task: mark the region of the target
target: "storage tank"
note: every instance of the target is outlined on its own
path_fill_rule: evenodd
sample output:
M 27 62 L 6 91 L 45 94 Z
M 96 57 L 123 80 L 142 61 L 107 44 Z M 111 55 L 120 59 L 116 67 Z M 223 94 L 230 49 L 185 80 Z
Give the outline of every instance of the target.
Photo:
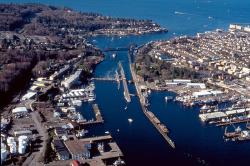
M 19 143 L 18 150 L 19 155 L 20 154 L 24 154 L 28 143 L 28 137 L 24 135 L 20 136 L 18 138 Z
M 19 144 L 18 151 L 19 154 L 24 154 L 26 149 L 26 147 L 22 145 Z
M 13 144 L 11 143 L 15 141 L 14 138 L 15 137 L 8 137 L 7 140 L 7 144 L 10 146 L 9 144 Z
M 18 137 L 19 142 L 26 142 L 26 145 L 28 141 L 28 137 L 26 135 L 22 135 Z
M 11 143 L 13 144 L 9 144 L 10 149 L 10 153 L 15 154 L 17 149 L 15 140 L 14 142 Z
M 5 161 L 8 155 L 8 151 L 6 149 L 6 145 L 3 143 L 1 143 L 1 164 Z

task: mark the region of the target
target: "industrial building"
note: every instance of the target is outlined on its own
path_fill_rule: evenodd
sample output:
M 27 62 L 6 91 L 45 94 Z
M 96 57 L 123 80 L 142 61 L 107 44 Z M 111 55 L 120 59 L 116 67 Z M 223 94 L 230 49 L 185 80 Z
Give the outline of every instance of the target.
M 74 74 L 70 76 L 63 81 L 62 81 L 61 85 L 65 87 L 65 88 L 69 88 L 73 85 L 76 84 L 79 80 L 79 78 L 82 72 L 82 70 L 77 70 Z

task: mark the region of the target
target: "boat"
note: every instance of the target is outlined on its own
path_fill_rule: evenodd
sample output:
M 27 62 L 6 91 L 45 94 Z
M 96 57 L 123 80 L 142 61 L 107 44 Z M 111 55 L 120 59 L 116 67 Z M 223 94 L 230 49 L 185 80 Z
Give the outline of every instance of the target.
M 134 122 L 133 121 L 133 119 L 129 118 L 128 121 L 130 123 Z
M 120 166 L 125 165 L 125 162 L 119 158 L 119 159 L 114 162 L 113 165 L 116 166 Z
M 88 97 L 88 102 L 92 102 L 96 99 L 93 97 L 89 98 Z
M 165 99 L 166 102 L 173 100 L 173 96 L 166 96 Z
M 232 132 L 227 132 L 227 126 L 225 129 L 224 136 L 227 138 L 233 138 L 237 137 L 241 135 L 241 129 L 238 125 L 238 127 L 234 129 L 236 130 Z
M 82 101 L 80 100 L 72 100 L 72 105 L 75 106 L 79 106 L 79 108 L 82 104 Z
M 113 53 L 112 56 L 112 58 L 116 58 L 116 53 Z
M 84 137 L 86 133 L 87 135 L 88 131 L 88 130 L 81 129 L 83 130 L 79 131 L 78 132 L 76 135 L 78 138 Z
M 237 138 L 238 141 L 249 141 L 250 139 L 250 130 L 243 130 L 245 131 L 241 131 L 241 133 Z
M 127 110 L 127 106 L 123 109 L 126 110 Z
M 110 134 L 110 132 L 109 131 L 105 131 L 105 134 Z

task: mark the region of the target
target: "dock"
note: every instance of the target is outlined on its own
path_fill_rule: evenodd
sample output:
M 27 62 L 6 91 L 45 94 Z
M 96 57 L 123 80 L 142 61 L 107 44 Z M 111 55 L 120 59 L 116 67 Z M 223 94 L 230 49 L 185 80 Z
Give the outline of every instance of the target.
M 112 140 L 112 136 L 110 135 L 106 135 L 102 136 L 98 136 L 94 137 L 84 138 L 80 139 L 81 141 L 88 142 L 93 141 L 91 142 L 105 141 L 111 141 Z
M 79 125 L 83 127 L 91 125 L 100 124 L 104 123 L 104 121 L 99 108 L 97 104 L 94 104 L 92 105 L 93 111 L 95 114 L 95 116 L 96 120 L 92 120 L 84 122 L 80 122 Z
M 150 121 L 162 136 L 172 148 L 175 148 L 175 144 L 168 135 L 169 130 L 167 128 L 164 124 L 162 124 L 158 118 L 151 112 L 146 108 L 145 98 L 142 94 L 139 88 L 139 85 L 136 74 L 134 71 L 133 67 L 133 63 L 131 63 L 131 55 L 130 55 L 132 51 L 131 50 L 128 54 L 129 58 L 129 65 L 133 81 L 134 81 L 135 87 L 138 95 L 142 110 L 145 115 Z
M 97 104 L 93 104 L 92 107 L 96 117 L 96 121 L 100 122 L 104 122 L 104 121 L 101 114 L 100 110 Z
M 124 95 L 125 99 L 127 102 L 131 102 L 131 98 L 129 92 L 126 78 L 124 70 L 121 62 L 118 63 L 119 65 L 121 76 L 121 78 L 123 83 L 124 91 Z
M 247 123 L 250 122 L 250 118 L 241 120 L 240 119 L 232 120 L 229 122 L 220 122 L 215 125 L 218 126 L 225 126 L 233 124 Z
M 118 86 L 118 91 L 120 88 L 120 79 L 117 69 L 116 71 L 115 78 L 117 82 Z

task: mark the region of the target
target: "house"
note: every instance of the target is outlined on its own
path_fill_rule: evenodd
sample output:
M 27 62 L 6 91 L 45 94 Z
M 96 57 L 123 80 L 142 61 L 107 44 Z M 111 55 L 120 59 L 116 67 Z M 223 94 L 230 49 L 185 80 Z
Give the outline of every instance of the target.
M 54 139 L 51 144 L 51 145 L 53 149 L 56 153 L 59 160 L 66 160 L 70 159 L 70 155 L 67 149 L 61 140 L 57 139 Z
M 81 158 L 89 159 L 91 156 L 91 150 L 92 146 L 90 142 L 86 142 L 79 140 L 69 140 L 65 142 L 65 144 L 70 154 L 72 159 L 75 160 L 79 160 Z

